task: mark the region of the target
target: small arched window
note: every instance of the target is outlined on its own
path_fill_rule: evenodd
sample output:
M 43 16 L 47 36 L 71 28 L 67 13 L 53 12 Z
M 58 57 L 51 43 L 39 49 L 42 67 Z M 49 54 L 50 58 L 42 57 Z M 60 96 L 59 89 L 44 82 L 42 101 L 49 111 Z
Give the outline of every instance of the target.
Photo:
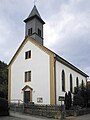
M 31 36 L 32 34 L 32 28 L 28 29 L 28 35 Z
M 65 73 L 63 69 L 62 72 L 62 91 L 65 91 Z
M 78 89 L 79 85 L 79 81 L 77 76 L 76 81 L 76 86 Z
M 72 94 L 73 90 L 73 83 L 72 78 L 72 74 L 70 74 L 70 91 Z

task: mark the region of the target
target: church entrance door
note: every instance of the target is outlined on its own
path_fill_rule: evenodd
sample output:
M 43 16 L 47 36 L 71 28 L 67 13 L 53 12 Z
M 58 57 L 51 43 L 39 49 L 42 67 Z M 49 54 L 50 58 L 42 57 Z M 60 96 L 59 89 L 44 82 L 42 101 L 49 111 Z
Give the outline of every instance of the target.
M 30 91 L 24 91 L 24 101 L 25 103 L 29 103 L 30 101 Z

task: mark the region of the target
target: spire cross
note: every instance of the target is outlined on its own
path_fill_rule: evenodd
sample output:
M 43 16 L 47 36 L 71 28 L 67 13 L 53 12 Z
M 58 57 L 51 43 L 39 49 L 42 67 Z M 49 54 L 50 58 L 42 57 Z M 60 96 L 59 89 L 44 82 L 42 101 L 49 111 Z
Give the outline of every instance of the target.
M 37 0 L 33 0 L 34 6 L 36 4 Z

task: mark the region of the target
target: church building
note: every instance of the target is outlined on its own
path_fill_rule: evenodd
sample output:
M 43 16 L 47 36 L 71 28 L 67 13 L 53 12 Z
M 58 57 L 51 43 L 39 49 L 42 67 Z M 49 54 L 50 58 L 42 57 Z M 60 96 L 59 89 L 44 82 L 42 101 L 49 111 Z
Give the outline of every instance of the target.
M 45 23 L 42 19 L 35 5 L 34 6 L 29 16 L 24 20 L 25 24 L 25 38 L 18 49 L 13 57 L 10 62 L 8 68 L 8 99 L 9 101 L 16 100 L 21 100 L 26 103 L 30 102 L 34 102 L 36 104 L 47 104 L 56 105 L 60 104 L 59 97 L 62 96 L 64 97 L 65 96 L 65 92 L 71 91 L 72 94 L 74 91 L 74 87 L 78 87 L 82 82 L 86 84 L 87 79 L 88 75 L 58 55 L 43 45 L 43 26 Z

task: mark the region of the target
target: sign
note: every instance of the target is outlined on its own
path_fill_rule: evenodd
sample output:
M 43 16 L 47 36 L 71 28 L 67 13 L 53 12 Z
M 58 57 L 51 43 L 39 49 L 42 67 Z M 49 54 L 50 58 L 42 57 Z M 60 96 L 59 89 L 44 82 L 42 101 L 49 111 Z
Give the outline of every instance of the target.
M 62 96 L 59 96 L 58 101 L 64 101 L 66 99 Z
M 43 103 L 43 98 L 37 98 L 37 102 L 39 103 Z

